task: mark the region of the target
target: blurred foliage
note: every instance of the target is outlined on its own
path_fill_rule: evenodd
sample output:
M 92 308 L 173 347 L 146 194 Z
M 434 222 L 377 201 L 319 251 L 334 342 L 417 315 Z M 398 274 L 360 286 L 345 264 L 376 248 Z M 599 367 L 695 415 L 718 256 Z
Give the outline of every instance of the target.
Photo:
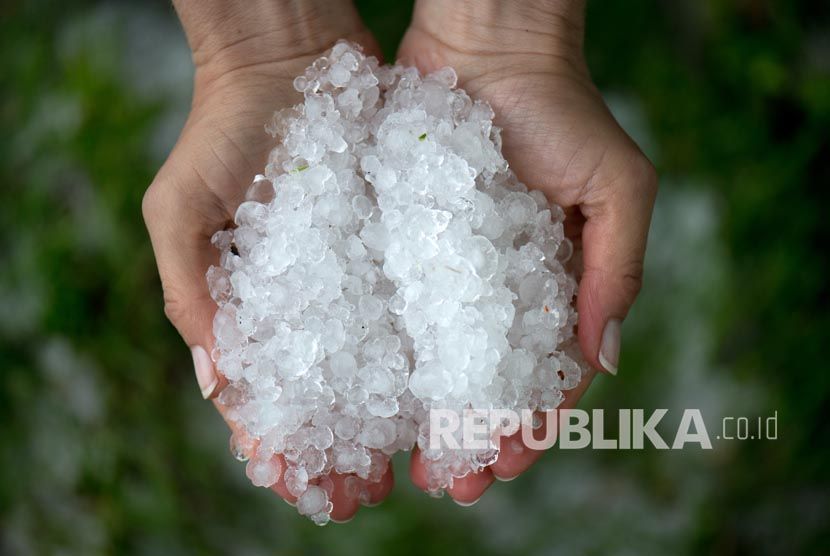
M 188 83 L 174 67 L 171 89 L 152 85 L 160 53 L 147 45 L 155 41 L 186 54 L 171 8 L 165 2 L 104 4 L 78 1 L 0 4 L 0 181 L 0 511 L 0 554 L 183 554 L 223 552 L 238 554 L 443 554 L 457 552 L 535 554 L 635 553 L 640 554 L 821 554 L 830 546 L 830 488 L 826 471 L 830 441 L 830 375 L 824 354 L 830 329 L 828 190 L 830 181 L 830 8 L 826 2 L 775 2 L 768 0 L 653 2 L 589 2 L 586 47 L 591 69 L 615 112 L 656 163 L 664 179 L 655 217 L 642 299 L 627 322 L 621 377 L 595 383 L 585 407 L 714 407 L 715 415 L 779 415 L 779 440 L 718 443 L 712 452 L 553 452 L 531 472 L 512 483 L 495 485 L 479 505 L 465 510 L 414 491 L 405 477 L 405 458 L 398 458 L 398 488 L 380 508 L 364 509 L 350 525 L 316 528 L 270 494 L 247 485 L 241 467 L 227 456 L 224 425 L 194 387 L 188 352 L 162 314 L 160 287 L 140 214 L 140 199 L 185 113 Z M 369 0 L 357 3 L 390 60 L 406 24 L 412 3 Z M 707 422 L 714 436 L 720 421 Z

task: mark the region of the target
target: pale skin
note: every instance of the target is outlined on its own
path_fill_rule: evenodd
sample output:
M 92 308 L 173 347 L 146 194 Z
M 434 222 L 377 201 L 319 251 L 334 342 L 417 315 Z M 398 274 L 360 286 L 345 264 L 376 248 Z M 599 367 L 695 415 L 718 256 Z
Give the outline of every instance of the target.
M 584 8 L 582 0 L 530 0 L 521 4 L 492 0 L 464 1 L 418 0 L 410 27 L 398 51 L 398 58 L 427 72 L 449 65 L 458 70 L 459 86 L 492 105 L 503 132 L 505 157 L 521 180 L 567 209 L 569 236 L 583 248 L 585 269 L 577 297 L 579 343 L 593 369 L 576 389 L 567 393 L 564 405 L 573 408 L 597 372 L 617 374 L 621 326 L 641 286 L 643 256 L 657 184 L 654 167 L 612 117 L 591 79 L 582 52 Z M 209 240 L 214 232 L 227 226 L 254 175 L 262 171 L 274 140 L 262 129 L 275 110 L 301 102 L 291 80 L 341 37 L 363 44 L 366 54 L 378 55 L 377 45 L 346 0 L 259 0 L 255 1 L 175 0 L 175 6 L 190 44 L 196 69 L 191 113 L 173 150 L 146 193 L 142 209 L 152 241 L 164 291 L 165 312 L 192 351 L 203 396 L 214 400 L 225 384 L 207 356 L 213 346 L 212 321 L 216 308 L 208 293 L 205 272 L 219 257 Z M 476 502 L 495 479 L 507 480 L 523 473 L 541 456 L 541 452 L 504 450 L 497 462 L 478 473 L 457 480 L 447 493 L 460 504 Z M 344 495 L 343 477 L 333 474 L 333 519 L 348 520 L 359 510 L 359 502 Z M 391 490 L 393 481 L 391 467 L 378 485 L 372 485 L 370 504 L 380 503 Z M 409 473 L 416 486 L 426 488 L 424 469 L 416 450 Z M 271 489 L 289 502 L 294 501 L 281 481 Z

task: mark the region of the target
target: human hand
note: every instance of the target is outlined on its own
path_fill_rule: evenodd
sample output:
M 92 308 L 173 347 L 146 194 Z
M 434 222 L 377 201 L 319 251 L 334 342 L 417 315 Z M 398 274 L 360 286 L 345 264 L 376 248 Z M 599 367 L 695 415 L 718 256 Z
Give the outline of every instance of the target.
M 372 55 L 378 50 L 350 3 L 313 0 L 299 3 L 276 1 L 263 2 L 179 1 L 175 3 L 187 35 L 196 68 L 191 111 L 175 147 L 145 194 L 142 208 L 155 253 L 164 292 L 165 313 L 191 349 L 202 397 L 211 398 L 221 414 L 224 407 L 215 400 L 226 383 L 214 367 L 210 354 L 214 344 L 212 325 L 217 306 L 210 297 L 205 274 L 209 267 L 218 263 L 218 251 L 210 244 L 212 234 L 231 225 L 235 213 L 255 175 L 262 172 L 275 140 L 263 130 L 275 110 L 295 105 L 303 99 L 293 89 L 292 80 L 342 36 L 363 44 Z M 359 500 L 346 494 L 345 476 L 331 473 L 332 520 L 349 520 L 359 508 Z M 380 502 L 390 491 L 393 481 L 390 467 L 380 482 L 366 485 L 369 504 Z M 271 489 L 291 504 L 295 502 L 282 477 Z M 255 447 L 240 441 L 241 458 L 250 457 Z M 226 419 L 238 441 L 245 435 Z M 282 469 L 286 468 L 281 456 L 276 456 Z
M 496 114 L 495 123 L 502 128 L 503 154 L 522 182 L 545 193 L 549 199 L 566 208 L 566 233 L 583 252 L 583 270 L 577 299 L 579 344 L 586 360 L 597 369 L 616 375 L 618 362 L 621 324 L 641 287 L 644 251 L 658 181 L 653 166 L 611 115 L 590 77 L 582 52 L 584 2 L 569 0 L 536 0 L 515 5 L 491 0 L 450 2 L 419 0 L 409 29 L 398 52 L 399 59 L 427 73 L 449 65 L 457 70 L 460 85 L 473 97 L 489 102 Z M 520 433 L 503 439 L 499 460 L 482 471 L 456 480 L 448 492 L 458 503 L 467 504 L 476 501 L 495 479 L 508 480 L 527 470 L 543 453 L 523 446 Z M 573 408 L 596 374 L 592 370 L 575 390 L 567 392 L 561 408 Z M 425 465 L 416 452 L 412 457 L 411 476 L 416 485 L 427 489 Z

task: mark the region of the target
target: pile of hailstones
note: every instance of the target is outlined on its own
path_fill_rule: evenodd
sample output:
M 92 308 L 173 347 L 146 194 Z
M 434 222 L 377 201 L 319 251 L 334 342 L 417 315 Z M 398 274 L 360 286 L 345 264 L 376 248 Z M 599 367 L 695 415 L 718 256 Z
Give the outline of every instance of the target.
M 212 241 L 221 252 L 221 263 L 207 272 L 210 292 L 219 307 L 214 323 L 216 366 L 230 383 L 218 399 L 240 431 L 231 440 L 237 453 L 253 453 L 246 470 L 254 484 L 268 487 L 282 479 L 300 511 L 321 525 L 330 519 L 331 473 L 350 474 L 346 495 L 365 498 L 367 485 L 381 478 L 393 452 L 421 447 L 432 491 L 448 487 L 454 479 L 496 461 L 498 450 L 429 449 L 429 409 L 554 409 L 583 376 L 573 338 L 575 279 L 565 268 L 573 249 L 563 234 L 563 211 L 517 181 L 501 154 L 499 130 L 492 125 L 492 108 L 457 89 L 455 72 L 448 68 L 423 77 L 413 68 L 382 66 L 351 43 L 341 42 L 293 81 L 305 103 L 277 113 L 266 129 L 278 139 L 263 176 L 257 176 L 235 218 L 236 228 L 216 233 Z

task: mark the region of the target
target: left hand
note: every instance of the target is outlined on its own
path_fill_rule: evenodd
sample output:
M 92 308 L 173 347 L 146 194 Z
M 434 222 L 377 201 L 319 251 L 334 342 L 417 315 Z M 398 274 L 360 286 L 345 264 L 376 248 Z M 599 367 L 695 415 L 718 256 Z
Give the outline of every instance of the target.
M 409 29 L 397 54 L 403 62 L 415 64 L 425 74 L 449 65 L 457 70 L 460 85 L 473 97 L 489 102 L 496 114 L 496 124 L 502 128 L 503 154 L 522 182 L 545 193 L 550 200 L 566 208 L 566 232 L 583 251 L 584 269 L 577 298 L 579 343 L 585 358 L 597 369 L 616 375 L 620 343 L 620 327 L 640 288 L 647 234 L 658 182 L 652 164 L 616 122 L 591 79 L 582 52 L 583 2 L 576 0 L 535 0 L 516 6 L 493 0 L 482 0 L 473 7 L 467 2 L 442 2 L 438 0 L 419 0 Z M 511 441 L 513 449 L 503 449 L 497 462 L 481 471 L 456 480 L 448 492 L 456 501 L 467 505 L 478 499 L 494 479 L 510 480 L 527 469 L 542 453 L 516 444 L 519 434 L 502 441 L 502 446 Z M 568 392 L 561 408 L 573 408 L 596 374 L 592 369 L 576 389 Z M 411 476 L 417 486 L 426 489 L 424 464 L 416 452 L 412 459 Z

